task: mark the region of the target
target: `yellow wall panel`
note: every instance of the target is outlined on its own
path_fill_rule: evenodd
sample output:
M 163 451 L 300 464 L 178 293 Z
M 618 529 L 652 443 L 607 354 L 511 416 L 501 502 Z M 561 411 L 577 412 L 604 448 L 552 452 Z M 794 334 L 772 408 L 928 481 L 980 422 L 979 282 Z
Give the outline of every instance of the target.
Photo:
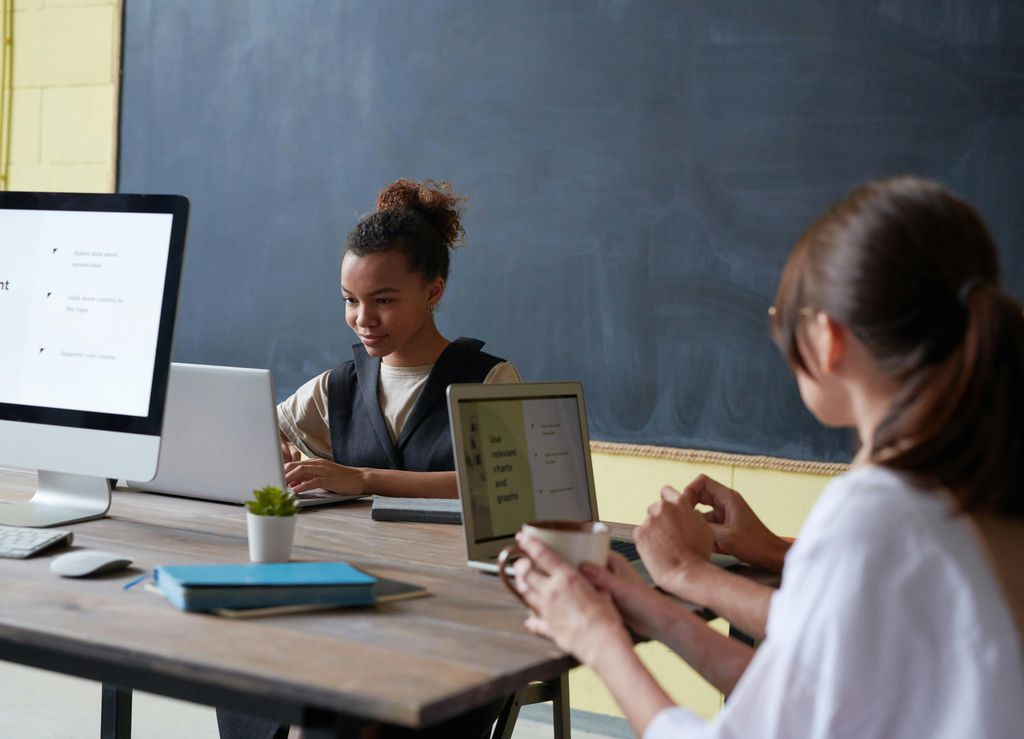
M 606 520 L 638 524 L 643 521 L 648 506 L 659 498 L 661 487 L 669 485 L 681 490 L 701 473 L 706 474 L 729 484 L 732 478 L 732 468 L 727 466 L 691 463 L 661 459 L 636 457 L 594 452 L 592 456 L 599 511 L 602 518 Z
M 40 10 L 27 10 L 15 13 L 14 44 L 14 87 L 37 87 L 111 83 L 114 75 L 117 50 L 115 43 L 116 16 L 114 4 L 80 8 L 44 8 Z
M 47 8 L 76 8 L 96 6 L 112 6 L 116 5 L 116 0 L 42 0 Z
M 40 143 L 42 123 L 42 97 L 41 90 L 36 88 L 14 89 L 12 96 L 11 145 L 10 154 L 12 163 L 38 163 L 40 159 Z
M 114 86 L 108 85 L 65 87 L 51 87 L 43 90 L 42 109 L 41 159 L 44 163 L 109 163 L 113 161 L 116 143 L 113 122 L 115 118 L 117 101 Z
M 118 64 L 120 29 L 120 5 L 118 0 L 15 0 L 14 32 L 14 62 L 9 189 L 96 192 L 112 191 L 115 184 Z
M 735 467 L 732 487 L 741 493 L 758 515 L 772 531 L 781 536 L 796 536 L 821 491 L 831 478 L 825 476 L 789 473 L 775 471 Z
M 111 167 L 107 164 L 11 164 L 9 190 L 75 192 L 110 192 L 113 188 Z

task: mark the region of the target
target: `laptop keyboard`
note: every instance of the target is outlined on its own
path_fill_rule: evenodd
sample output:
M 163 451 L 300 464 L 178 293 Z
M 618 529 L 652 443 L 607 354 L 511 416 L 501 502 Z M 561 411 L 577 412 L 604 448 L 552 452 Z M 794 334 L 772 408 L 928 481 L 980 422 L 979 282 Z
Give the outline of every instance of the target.
M 629 561 L 635 561 L 641 559 L 635 545 L 632 541 L 623 539 L 612 539 L 611 544 L 611 549 L 624 557 Z
M 300 500 L 305 499 L 321 499 L 331 497 L 337 497 L 339 494 L 323 489 L 315 489 L 299 492 L 288 487 L 288 492 L 292 494 L 295 498 Z

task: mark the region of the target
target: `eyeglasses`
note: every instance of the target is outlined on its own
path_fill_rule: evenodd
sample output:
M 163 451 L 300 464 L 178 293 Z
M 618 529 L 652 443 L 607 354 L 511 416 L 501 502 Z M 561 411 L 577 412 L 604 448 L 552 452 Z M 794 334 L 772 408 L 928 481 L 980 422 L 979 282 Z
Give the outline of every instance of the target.
M 798 310 L 798 315 L 805 317 L 812 317 L 815 315 L 815 311 L 809 307 L 803 307 Z M 777 313 L 777 308 L 773 305 L 768 307 L 768 315 L 773 318 Z

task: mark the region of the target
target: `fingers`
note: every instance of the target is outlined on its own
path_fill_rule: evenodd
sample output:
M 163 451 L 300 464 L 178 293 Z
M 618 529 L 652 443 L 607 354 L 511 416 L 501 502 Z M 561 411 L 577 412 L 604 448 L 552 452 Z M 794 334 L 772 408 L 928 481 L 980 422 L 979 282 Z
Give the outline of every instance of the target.
M 515 588 L 523 600 L 534 614 L 539 613 L 548 588 L 550 577 L 543 571 L 534 565 L 529 557 L 523 556 L 515 562 L 513 566 L 515 579 Z M 550 637 L 547 631 L 534 631 L 542 635 Z
M 632 567 L 627 559 L 618 552 L 609 552 L 608 558 L 607 569 L 617 575 L 622 575 L 627 573 L 627 571 L 632 571 Z M 593 567 L 585 563 L 580 569 L 585 573 Z M 592 568 L 599 570 L 602 568 Z
M 329 481 L 327 477 L 329 467 L 325 460 L 315 459 L 308 459 L 285 464 L 285 480 L 288 486 L 295 492 L 303 492 L 320 488 L 329 489 Z
M 685 496 L 670 486 L 664 486 L 660 492 L 660 499 L 651 504 L 647 510 L 647 519 L 643 525 L 649 524 L 652 519 L 658 518 L 667 512 L 666 506 L 672 507 L 682 505 L 689 507 L 693 505 Z
M 711 510 L 702 513 L 707 522 L 720 524 L 725 522 L 728 515 L 729 507 L 735 493 L 710 477 L 702 474 L 687 486 L 683 493 L 684 499 L 693 506 L 700 505 L 710 506 Z
M 337 469 L 338 466 L 326 460 L 320 459 L 304 459 L 304 460 L 289 462 L 284 465 L 285 477 L 289 484 L 290 482 L 315 476 L 326 476 L 333 468 Z
M 580 571 L 593 585 L 604 590 L 604 586 L 612 582 L 616 578 L 616 573 L 606 567 L 601 567 L 585 561 L 580 567 Z M 610 561 L 608 566 L 613 566 Z
M 566 562 L 554 552 L 537 539 L 525 533 L 520 533 L 515 536 L 517 541 L 534 565 L 552 576 L 561 570 L 572 570 Z
M 308 477 L 291 481 L 287 481 L 288 486 L 293 492 L 298 493 L 324 488 L 326 490 L 323 478 L 317 477 Z
M 639 584 L 643 589 L 647 589 L 647 585 L 640 580 L 638 575 L 626 559 L 615 553 L 610 553 L 609 565 L 612 569 L 600 567 L 591 563 L 585 563 L 581 565 L 580 572 L 591 584 L 600 591 L 608 593 L 615 599 Z
M 552 635 L 545 621 L 541 618 L 535 615 L 530 615 L 523 624 L 530 633 L 550 639 L 552 639 Z
M 532 563 L 527 557 L 521 557 L 515 561 L 513 565 L 514 575 L 517 582 L 525 581 L 525 578 L 531 567 Z
M 666 486 L 661 489 L 660 499 L 651 504 L 647 510 L 647 517 L 648 523 L 651 519 L 660 517 L 666 510 L 666 506 L 673 506 L 684 502 L 683 497 L 674 489 L 669 486 Z
M 315 469 L 323 465 L 326 460 L 314 459 L 306 459 L 287 462 L 284 466 L 286 475 L 296 470 L 303 469 Z
M 294 486 L 299 483 L 318 476 L 316 468 L 302 467 L 286 467 L 285 476 L 286 483 L 290 486 Z M 293 464 L 303 464 L 301 463 L 290 463 Z
M 685 488 L 684 493 L 688 498 L 693 500 L 694 504 L 699 503 L 707 505 L 719 505 L 727 501 L 735 492 L 707 475 L 701 474 L 696 478 Z
M 670 486 L 664 486 L 661 490 L 661 499 L 670 504 L 675 504 L 680 502 L 683 496 L 675 489 Z

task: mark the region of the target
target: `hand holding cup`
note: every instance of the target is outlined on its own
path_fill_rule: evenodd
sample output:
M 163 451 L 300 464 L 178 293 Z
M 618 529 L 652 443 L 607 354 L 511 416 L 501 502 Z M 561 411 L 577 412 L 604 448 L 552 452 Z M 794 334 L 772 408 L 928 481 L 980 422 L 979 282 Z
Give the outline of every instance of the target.
M 576 570 L 585 562 L 590 562 L 599 567 L 606 567 L 610 543 L 610 531 L 607 525 L 601 522 L 585 521 L 536 521 L 524 525 L 522 529 L 523 533 L 541 541 Z M 513 544 L 502 550 L 498 558 L 498 574 L 508 589 L 525 604 L 528 605 L 506 572 L 512 558 L 527 556 L 519 545 Z

